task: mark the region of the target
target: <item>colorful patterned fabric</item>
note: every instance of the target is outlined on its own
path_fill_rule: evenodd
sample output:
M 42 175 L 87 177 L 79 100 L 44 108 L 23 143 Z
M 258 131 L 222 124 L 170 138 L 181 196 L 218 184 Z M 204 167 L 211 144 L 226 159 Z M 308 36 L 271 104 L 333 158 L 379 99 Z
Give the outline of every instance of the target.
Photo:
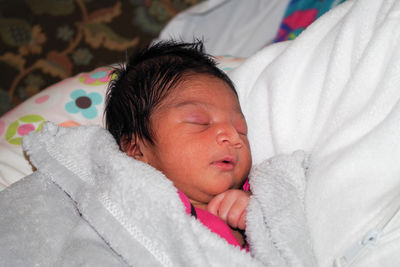
M 168 21 L 178 13 L 204 0 L 128 0 L 124 1 L 116 0 L 103 1 L 83 0 L 65 0 L 61 1 L 47 0 L 25 0 L 23 1 L 0 1 L 0 35 L 0 68 L 2 72 L 0 83 L 0 116 L 6 112 L 47 87 L 59 81 L 82 72 L 87 72 L 98 67 L 116 63 L 124 60 L 126 54 L 152 41 L 158 34 Z M 86 77 L 86 82 L 101 82 L 101 78 L 92 79 Z
M 322 15 L 337 5 L 345 1 L 346 0 L 291 0 L 287 8 L 281 25 L 276 38 L 275 41 L 276 42 L 294 39 L 315 20 Z

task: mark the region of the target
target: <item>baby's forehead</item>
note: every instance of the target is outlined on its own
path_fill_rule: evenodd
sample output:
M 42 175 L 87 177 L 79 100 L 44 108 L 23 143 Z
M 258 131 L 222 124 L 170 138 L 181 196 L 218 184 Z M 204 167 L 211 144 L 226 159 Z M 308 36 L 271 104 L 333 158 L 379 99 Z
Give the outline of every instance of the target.
M 193 96 L 185 94 L 188 90 L 191 91 L 189 94 L 193 94 L 194 93 L 198 94 L 213 95 L 214 93 L 225 94 L 230 96 L 234 96 L 237 101 L 238 97 L 235 89 L 230 86 L 226 81 L 218 77 L 212 75 L 206 74 L 199 74 L 197 75 L 186 75 L 179 81 L 175 85 L 171 87 L 170 93 L 171 97 L 178 98 L 183 98 Z M 206 90 L 211 88 L 213 91 Z
M 208 100 L 211 97 L 215 96 L 216 94 L 220 95 L 224 95 L 226 100 L 235 102 L 240 110 L 240 105 L 238 97 L 235 89 L 231 88 L 230 85 L 220 78 L 212 76 L 208 78 L 213 81 L 205 83 L 203 80 L 193 78 L 189 80 L 183 80 L 181 81 L 171 88 L 162 101 L 166 104 L 170 103 L 170 104 L 182 106 L 184 104 L 198 101 L 202 99 Z
M 182 87 L 171 90 L 171 92 L 154 111 L 153 115 L 157 117 L 162 114 L 168 112 L 188 113 L 205 111 L 209 113 L 218 112 L 224 112 L 224 114 L 229 114 L 234 120 L 239 119 L 245 121 L 238 98 L 234 91 L 226 86 L 225 88 L 215 88 L 219 91 L 220 101 L 214 100 L 212 90 L 203 90 L 200 88 L 185 88 L 185 86 L 180 86 Z

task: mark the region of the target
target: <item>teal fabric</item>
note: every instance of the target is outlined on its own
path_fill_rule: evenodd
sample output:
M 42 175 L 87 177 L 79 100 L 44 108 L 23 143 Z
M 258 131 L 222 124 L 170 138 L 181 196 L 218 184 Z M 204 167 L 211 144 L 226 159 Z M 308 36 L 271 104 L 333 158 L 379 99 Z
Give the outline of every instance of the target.
M 346 0 L 291 0 L 285 12 L 284 17 L 276 38 L 275 41 L 276 42 L 295 39 L 298 35 L 314 21 L 319 17 L 334 7 Z

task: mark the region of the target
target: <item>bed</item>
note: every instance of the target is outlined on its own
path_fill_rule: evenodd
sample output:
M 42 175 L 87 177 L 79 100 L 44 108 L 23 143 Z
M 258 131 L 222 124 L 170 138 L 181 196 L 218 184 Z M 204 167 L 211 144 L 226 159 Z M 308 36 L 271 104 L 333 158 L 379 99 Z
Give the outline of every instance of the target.
M 237 87 L 244 114 L 248 120 L 250 141 L 255 165 L 275 155 L 291 153 L 297 150 L 302 150 L 308 153 L 307 183 L 304 202 L 313 247 L 318 266 L 400 266 L 400 258 L 397 254 L 400 247 L 400 149 L 400 95 L 399 91 L 400 37 L 397 30 L 400 25 L 400 2 L 393 0 L 348 0 L 320 18 L 294 41 L 281 42 L 264 47 L 263 40 L 247 55 L 237 54 L 241 47 L 231 49 L 232 56 L 217 56 L 220 67 L 229 73 Z M 32 172 L 32 167 L 24 157 L 21 147 L 21 137 L 29 132 L 40 130 L 44 122 L 48 120 L 65 127 L 94 124 L 102 125 L 102 112 L 105 88 L 110 79 L 111 67 L 104 67 L 65 80 L 41 92 L 0 118 L 0 190 Z M 190 10 L 177 20 L 200 13 Z M 217 8 L 225 1 L 209 1 Z M 170 27 L 159 38 L 169 38 Z M 283 40 L 285 33 L 281 31 L 276 40 Z M 223 51 L 216 47 L 210 46 L 210 51 Z

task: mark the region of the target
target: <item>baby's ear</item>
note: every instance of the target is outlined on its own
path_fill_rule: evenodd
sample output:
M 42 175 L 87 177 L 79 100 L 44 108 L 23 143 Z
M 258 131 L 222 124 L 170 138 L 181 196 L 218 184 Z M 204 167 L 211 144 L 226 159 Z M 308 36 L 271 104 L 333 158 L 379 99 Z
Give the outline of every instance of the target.
M 140 147 L 140 142 L 137 142 L 136 138 L 133 136 L 130 140 L 126 137 L 123 137 L 121 140 L 121 147 L 124 152 L 129 156 L 142 161 L 143 154 Z

